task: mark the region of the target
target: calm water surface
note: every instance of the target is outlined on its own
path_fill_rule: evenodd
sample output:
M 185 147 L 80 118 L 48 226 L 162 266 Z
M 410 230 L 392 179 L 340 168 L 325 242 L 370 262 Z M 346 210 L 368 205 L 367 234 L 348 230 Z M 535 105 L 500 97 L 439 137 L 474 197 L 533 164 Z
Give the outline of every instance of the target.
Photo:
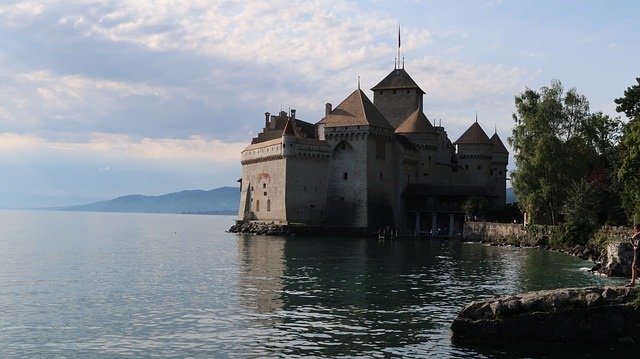
M 473 348 L 454 346 L 449 339 L 449 326 L 461 308 L 471 300 L 543 289 L 596 285 L 620 285 L 623 281 L 594 276 L 584 270 L 592 264 L 564 255 L 536 249 L 502 248 L 444 240 L 393 242 L 351 238 L 257 237 L 224 233 L 232 223 L 233 217 L 206 216 L 18 211 L 0 211 L 0 357 L 91 357 L 95 358 L 188 357 L 373 357 L 512 358 L 598 357 L 604 355 L 631 355 L 628 347 L 576 348 L 559 347 L 517 348 Z

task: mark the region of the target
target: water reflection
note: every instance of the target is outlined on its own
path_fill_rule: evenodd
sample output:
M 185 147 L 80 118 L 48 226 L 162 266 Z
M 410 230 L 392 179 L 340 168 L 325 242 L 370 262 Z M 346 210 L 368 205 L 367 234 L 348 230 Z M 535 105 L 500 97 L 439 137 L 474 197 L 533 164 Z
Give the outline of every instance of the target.
M 579 271 L 577 266 L 585 264 L 566 255 L 538 250 L 494 247 L 443 240 L 395 242 L 380 242 L 373 240 L 347 238 L 259 237 L 238 237 L 241 268 L 240 291 L 243 305 L 256 314 L 254 332 L 269 336 L 263 341 L 269 352 L 290 355 L 336 356 L 340 355 L 357 356 L 398 355 L 409 356 L 450 355 L 460 349 L 451 346 L 448 336 L 450 324 L 461 307 L 471 301 L 482 298 L 557 287 L 601 284 L 605 279 L 589 276 Z M 462 350 L 457 356 L 476 357 L 479 353 Z

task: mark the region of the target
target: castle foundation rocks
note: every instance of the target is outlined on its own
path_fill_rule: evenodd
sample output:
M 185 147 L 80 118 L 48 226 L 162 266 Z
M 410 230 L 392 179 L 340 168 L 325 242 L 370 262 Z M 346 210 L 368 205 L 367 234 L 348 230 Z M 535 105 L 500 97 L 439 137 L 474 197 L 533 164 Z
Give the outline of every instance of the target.
M 298 225 L 294 224 L 280 224 L 272 222 L 250 221 L 238 221 L 226 231 L 232 233 L 272 236 L 297 236 L 295 235 L 318 236 L 373 237 L 373 232 L 367 228 L 335 227 Z
M 640 292 L 639 288 L 615 287 L 588 287 L 561 289 L 533 292 L 515 296 L 509 296 L 472 302 L 463 308 L 451 325 L 451 339 L 457 343 L 474 343 L 478 344 L 495 343 L 534 342 L 557 343 L 607 343 L 622 342 L 640 344 L 640 308 L 636 307 L 640 299 Z
M 288 225 L 284 225 L 271 223 L 255 222 L 247 221 L 243 221 L 235 224 L 227 231 L 233 233 L 240 233 L 258 235 L 288 236 L 293 234 L 292 233 Z

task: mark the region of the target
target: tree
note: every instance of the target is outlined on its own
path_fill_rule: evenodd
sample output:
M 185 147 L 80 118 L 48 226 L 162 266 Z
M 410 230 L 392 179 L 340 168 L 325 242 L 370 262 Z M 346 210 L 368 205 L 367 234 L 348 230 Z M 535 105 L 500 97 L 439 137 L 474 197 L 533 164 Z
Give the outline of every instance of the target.
M 638 85 L 631 86 L 625 90 L 623 97 L 613 100 L 617 104 L 616 111 L 619 112 L 624 112 L 627 117 L 631 120 L 637 119 L 640 115 L 640 77 L 636 78 Z
M 522 208 L 531 215 L 534 222 L 546 219 L 550 223 L 557 223 L 561 218 L 562 211 L 570 194 L 571 185 L 592 177 L 596 178 L 595 174 L 606 174 L 612 171 L 607 168 L 606 158 L 614 147 L 620 127 L 620 122 L 600 113 L 590 114 L 589 101 L 574 88 L 565 92 L 561 82 L 554 79 L 549 87 L 542 87 L 539 92 L 527 88 L 523 93 L 515 97 L 516 112 L 513 117 L 516 123 L 508 140 L 515 152 L 516 170 L 511 172 L 512 185 Z
M 629 121 L 624 127 L 623 134 L 621 139 L 619 164 L 617 175 L 623 189 L 623 201 L 625 208 L 630 214 L 635 213 L 633 222 L 640 223 L 640 78 L 636 78 L 637 84 L 628 88 L 624 91 L 624 96 L 614 100 L 617 105 L 616 111 L 625 113 Z
M 489 207 L 489 202 L 486 198 L 482 197 L 477 197 L 473 196 L 467 198 L 462 204 L 461 206 L 468 220 L 475 220 L 479 218 L 484 219 L 485 212 Z
M 562 97 L 564 91 L 560 81 L 552 81 L 551 87 L 544 87 L 538 92 L 527 88 L 523 93 L 515 97 L 515 102 L 517 113 L 513 115 L 516 125 L 512 131 L 512 136 L 507 139 L 515 151 L 516 170 L 511 172 L 512 185 L 523 209 L 529 213 L 535 222 L 542 217 L 547 218 L 551 223 L 555 223 L 565 196 L 562 184 L 567 182 L 566 171 L 562 170 L 567 161 L 563 148 L 563 143 L 572 136 L 574 129 L 580 127 L 578 122 L 570 124 L 566 120 Z M 572 115 L 574 119 L 580 116 L 577 109 Z M 574 103 L 579 100 L 579 96 L 571 96 Z

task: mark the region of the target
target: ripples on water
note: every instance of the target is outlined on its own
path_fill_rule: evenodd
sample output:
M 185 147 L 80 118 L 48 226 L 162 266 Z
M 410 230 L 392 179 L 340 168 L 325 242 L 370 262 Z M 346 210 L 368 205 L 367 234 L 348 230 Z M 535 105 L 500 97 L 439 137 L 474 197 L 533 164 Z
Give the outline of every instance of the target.
M 347 238 L 255 237 L 223 233 L 231 225 L 231 217 L 162 215 L 0 211 L 0 357 L 319 357 L 550 357 L 563 355 L 561 349 L 550 349 L 541 354 L 456 347 L 449 342 L 449 326 L 460 309 L 470 301 L 488 297 L 569 286 L 603 285 L 613 283 L 609 279 L 593 276 L 578 269 L 589 264 L 561 254 L 532 249 L 500 248 L 442 240 L 395 242 Z

